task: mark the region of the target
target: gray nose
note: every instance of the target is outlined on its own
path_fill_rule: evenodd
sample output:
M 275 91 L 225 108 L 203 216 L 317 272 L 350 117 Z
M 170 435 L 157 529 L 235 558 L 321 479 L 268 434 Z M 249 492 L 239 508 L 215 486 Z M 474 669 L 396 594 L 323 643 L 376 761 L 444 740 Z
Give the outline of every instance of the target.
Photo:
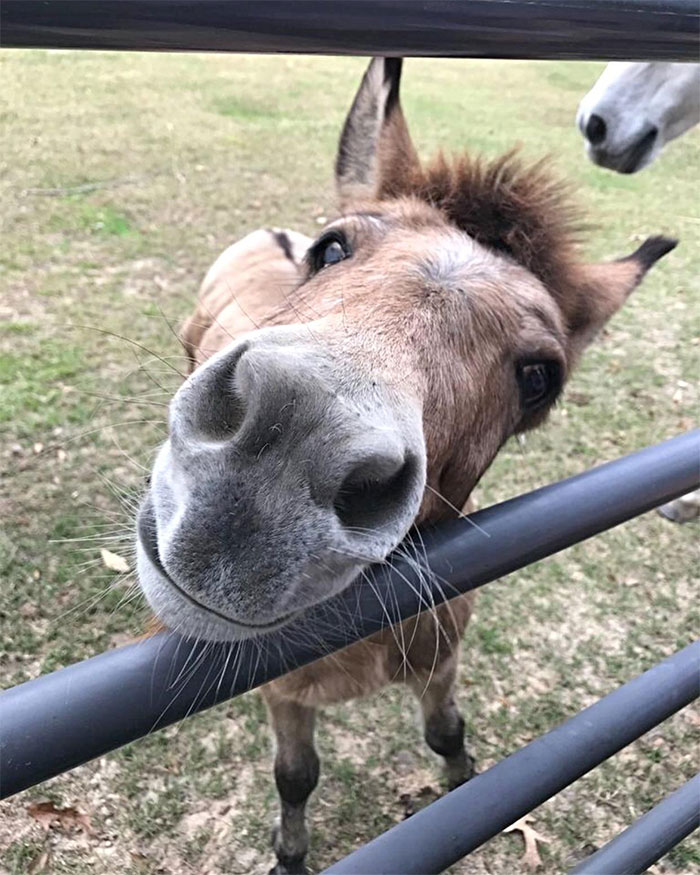
M 360 534 L 368 529 L 380 529 L 393 522 L 397 514 L 401 514 L 419 476 L 418 460 L 409 453 L 398 453 L 377 449 L 347 466 L 347 472 L 334 492 L 332 503 L 334 513 L 346 531 L 351 534 Z
M 375 385 L 349 373 L 347 363 L 335 361 L 310 345 L 242 342 L 197 370 L 176 394 L 171 413 L 171 440 L 182 469 L 194 474 L 203 458 L 207 467 L 236 472 L 262 491 L 296 493 L 302 503 L 309 499 L 317 510 L 328 511 L 349 536 L 365 530 L 393 529 L 404 517 L 422 478 L 421 448 L 415 445 L 414 433 L 408 437 L 395 408 Z
M 591 144 L 595 146 L 600 144 L 605 140 L 607 132 L 607 127 L 603 118 L 596 114 L 591 114 L 586 124 L 584 132 L 585 136 Z

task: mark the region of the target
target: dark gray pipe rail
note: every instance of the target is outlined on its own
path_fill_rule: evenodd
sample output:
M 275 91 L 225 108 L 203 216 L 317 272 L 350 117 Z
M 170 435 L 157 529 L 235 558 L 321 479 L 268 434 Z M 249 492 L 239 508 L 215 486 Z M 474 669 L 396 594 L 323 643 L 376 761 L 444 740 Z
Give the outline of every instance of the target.
M 470 0 L 262 0 L 102 0 L 93 3 L 83 0 L 3 0 L 1 44 L 6 47 L 84 48 L 95 49 L 322 53 L 326 54 L 571 59 L 697 61 L 700 14 L 696 0 Z
M 700 485 L 700 431 L 695 431 L 481 511 L 464 520 L 455 520 L 421 532 L 420 541 L 433 577 L 423 578 L 411 563 L 401 559 L 373 569 L 373 587 L 359 581 L 291 626 L 289 634 L 232 645 L 210 646 L 204 655 L 202 645 L 168 634 L 116 649 L 0 693 L 0 797 L 6 797 L 272 679 L 424 609 L 426 601 L 437 603 L 496 579 L 634 517 Z
M 700 694 L 700 641 L 696 641 L 503 760 L 487 771 L 433 803 L 325 870 L 323 875 L 429 875 L 441 872 L 686 705 Z M 613 867 L 606 870 L 607 875 L 620 871 Z
M 636 875 L 645 871 L 664 855 L 700 826 L 700 773 L 649 811 L 616 837 L 572 870 L 570 875 Z

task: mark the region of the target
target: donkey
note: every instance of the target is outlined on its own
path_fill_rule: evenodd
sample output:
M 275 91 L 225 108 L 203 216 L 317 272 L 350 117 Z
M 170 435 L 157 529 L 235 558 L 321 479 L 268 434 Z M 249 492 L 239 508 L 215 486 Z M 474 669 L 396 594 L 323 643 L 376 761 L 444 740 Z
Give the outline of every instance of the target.
M 634 173 L 651 164 L 658 156 L 667 142 L 681 135 L 700 122 L 700 64 L 651 62 L 647 63 L 609 63 L 593 87 L 581 101 L 577 114 L 577 124 L 586 141 L 586 153 L 595 164 L 624 173 Z
M 371 563 L 384 561 L 413 525 L 456 515 L 507 438 L 543 422 L 583 350 L 655 262 L 675 246 L 675 240 L 652 236 L 627 258 L 589 265 L 578 258 L 573 215 L 564 189 L 550 178 L 544 162 L 525 168 L 513 154 L 488 163 L 462 156 L 451 162 L 441 156 L 423 168 L 411 141 L 398 99 L 402 60 L 375 58 L 368 67 L 345 122 L 335 165 L 341 214 L 312 242 L 280 232 L 258 232 L 237 245 L 205 281 L 197 313 L 183 331 L 194 368 L 170 406 L 170 436 L 158 453 L 137 523 L 139 580 L 154 612 L 167 627 L 203 639 L 233 641 L 281 629 L 298 613 L 347 587 Z M 262 689 L 276 739 L 274 773 L 282 809 L 273 834 L 277 873 L 302 873 L 309 840 L 304 809 L 320 775 L 313 726 L 317 707 L 366 694 L 394 681 L 405 682 L 419 699 L 427 745 L 443 758 L 450 788 L 468 780 L 474 771 L 454 693 L 461 637 L 472 611 L 471 594 L 424 614 L 269 683 Z

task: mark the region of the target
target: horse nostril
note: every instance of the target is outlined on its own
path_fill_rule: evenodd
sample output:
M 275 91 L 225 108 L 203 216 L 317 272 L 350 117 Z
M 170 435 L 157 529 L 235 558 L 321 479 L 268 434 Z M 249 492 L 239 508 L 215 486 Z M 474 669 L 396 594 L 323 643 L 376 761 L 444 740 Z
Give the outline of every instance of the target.
M 412 457 L 408 457 L 397 465 L 396 460 L 378 458 L 365 460 L 356 466 L 343 480 L 334 500 L 333 507 L 338 518 L 345 528 L 357 530 L 353 534 L 360 534 L 364 531 L 392 523 L 402 514 L 415 484 L 418 467 L 416 460 Z
M 604 141 L 606 137 L 607 129 L 605 121 L 599 115 L 591 114 L 585 127 L 585 136 L 592 145 L 598 145 Z

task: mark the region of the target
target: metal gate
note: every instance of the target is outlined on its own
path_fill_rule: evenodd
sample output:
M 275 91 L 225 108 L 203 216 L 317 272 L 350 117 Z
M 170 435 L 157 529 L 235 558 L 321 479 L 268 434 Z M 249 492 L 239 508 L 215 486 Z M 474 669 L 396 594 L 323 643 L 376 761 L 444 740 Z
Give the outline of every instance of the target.
M 612 527 L 700 486 L 700 431 L 695 431 L 471 515 L 470 520 L 491 536 L 480 539 L 474 526 L 459 519 L 419 533 L 426 576 L 403 558 L 372 571 L 373 587 L 354 585 L 328 603 L 314 607 L 300 623 L 313 623 L 316 633 L 306 644 L 262 649 L 251 641 L 211 647 L 205 659 L 192 660 L 196 645 L 167 633 L 109 652 L 0 693 L 0 799 L 13 794 L 337 650 L 444 600 L 496 579 Z M 331 4 L 317 0 L 267 0 L 263 3 L 168 0 L 114 0 L 88 4 L 74 0 L 3 0 L 1 45 L 82 48 L 314 52 L 318 53 L 506 57 L 697 60 L 700 14 L 695 0 L 553 0 L 534 4 L 519 0 L 412 2 L 408 0 L 349 0 Z M 672 656 L 327 869 L 326 873 L 439 873 L 700 695 L 700 640 Z M 700 824 L 700 774 L 573 870 L 577 873 L 641 873 Z M 354 618 L 345 629 L 336 627 L 339 610 Z

